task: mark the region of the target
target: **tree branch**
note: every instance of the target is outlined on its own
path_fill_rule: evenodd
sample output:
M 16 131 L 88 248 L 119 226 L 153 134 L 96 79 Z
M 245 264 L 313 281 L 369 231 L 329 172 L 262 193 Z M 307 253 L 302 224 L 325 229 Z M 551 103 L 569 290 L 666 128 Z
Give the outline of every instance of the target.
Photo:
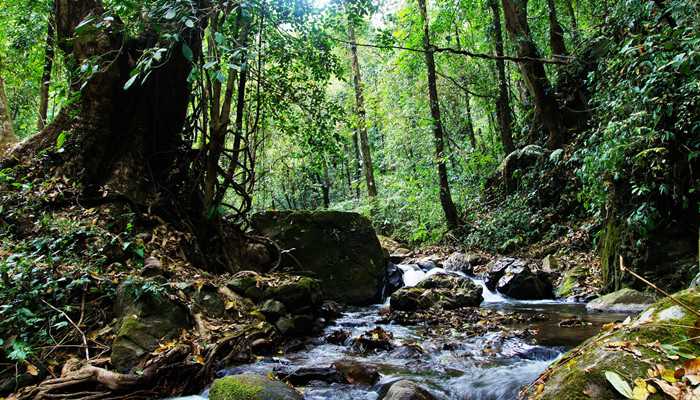
M 566 65 L 576 58 L 572 56 L 560 57 L 562 59 L 552 59 L 529 57 L 498 56 L 484 53 L 477 53 L 465 50 L 432 46 L 431 52 L 443 52 L 451 54 L 461 55 L 473 58 L 492 60 L 501 60 L 515 62 L 538 62 L 546 64 L 551 64 Z M 337 38 L 329 35 L 328 37 L 332 40 L 343 43 L 356 46 L 383 49 L 392 49 L 403 50 L 421 53 L 425 53 L 426 50 L 401 46 L 389 45 L 381 45 L 369 43 L 360 43 Z

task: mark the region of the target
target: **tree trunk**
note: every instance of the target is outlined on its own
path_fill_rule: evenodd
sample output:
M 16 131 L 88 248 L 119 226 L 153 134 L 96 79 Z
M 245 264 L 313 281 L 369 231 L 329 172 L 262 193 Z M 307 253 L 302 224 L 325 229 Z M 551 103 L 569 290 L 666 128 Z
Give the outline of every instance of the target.
M 49 97 L 49 93 L 54 54 L 54 25 L 53 12 L 51 12 L 47 22 L 47 32 L 44 57 L 43 70 L 40 87 L 40 96 L 39 113 L 37 125 L 38 129 L 41 130 L 45 127 L 47 120 Z
M 470 102 L 470 97 L 469 93 L 465 91 L 465 97 L 466 127 L 465 125 L 467 135 L 469 139 L 472 149 L 475 150 L 477 145 L 472 116 Z
M 553 56 L 566 56 L 568 53 L 566 49 L 564 38 L 564 32 L 562 27 L 558 20 L 555 1 L 553 0 L 547 0 L 548 8 L 549 29 L 550 39 L 550 46 Z
M 329 171 L 328 164 L 324 158 L 322 167 L 323 169 L 323 174 L 321 178 L 321 183 L 323 202 L 323 207 L 327 209 L 330 207 L 330 193 L 331 181 L 329 175 Z
M 352 137 L 354 154 L 353 170 L 353 174 L 355 190 L 355 195 L 356 199 L 359 199 L 361 194 L 360 191 L 360 180 L 362 169 L 362 164 L 360 152 L 359 137 L 358 132 L 355 130 Z
M 4 82 L 0 75 L 0 156 L 2 156 L 6 149 L 13 144 L 17 142 L 17 138 L 14 131 L 11 115 L 10 116 L 7 98 L 5 93 Z
M 353 80 L 356 104 L 357 124 L 357 131 L 360 145 L 359 145 L 362 167 L 365 177 L 369 197 L 372 198 L 377 195 L 377 191 L 374 178 L 372 160 L 367 132 L 366 115 L 361 77 L 360 67 L 357 54 L 356 37 L 354 27 L 354 22 L 351 16 L 348 16 L 348 35 L 350 43 L 351 66 L 353 73 Z
M 186 81 L 192 67 L 181 51 L 183 43 L 177 42 L 170 48 L 167 64 L 154 70 L 142 85 L 140 79 L 126 91 L 123 86 L 130 79 L 134 61 L 143 49 L 153 46 L 158 35 L 148 29 L 135 39 L 124 39 L 119 19 L 114 20 L 110 29 L 96 29 L 88 35 L 75 35 L 75 28 L 90 15 L 102 15 L 104 9 L 98 0 L 57 0 L 55 4 L 55 29 L 58 48 L 71 56 L 76 65 L 109 53 L 108 61 L 81 88 L 78 81 L 71 90 L 80 91 L 80 100 L 74 105 L 64 108 L 44 130 L 23 143 L 13 154 L 20 159 L 32 157 L 38 150 L 55 148 L 59 134 L 65 138 L 64 151 L 56 154 L 54 173 L 73 177 L 84 187 L 84 197 L 101 198 L 111 195 L 123 197 L 133 204 L 158 206 L 175 199 L 182 183 L 182 176 L 174 177 L 175 171 L 186 171 L 178 162 L 186 162 L 180 149 L 182 128 L 185 120 L 190 92 Z M 180 35 L 194 53 L 201 47 L 196 30 L 185 29 Z
M 578 24 L 575 10 L 573 4 L 573 0 L 565 0 L 566 10 L 569 15 L 571 21 L 572 35 L 575 43 L 577 43 L 579 38 Z
M 427 12 L 426 0 L 418 0 L 419 11 L 422 17 L 423 29 L 423 45 L 428 78 L 428 91 L 434 138 L 436 162 L 437 161 L 440 192 L 440 200 L 448 227 L 452 229 L 458 228 L 461 224 L 458 213 L 451 196 L 444 151 L 444 134 L 441 119 L 436 82 L 436 71 L 434 57 L 434 51 L 430 41 L 430 37 L 429 24 Z
M 519 61 L 519 66 L 528 91 L 534 100 L 536 113 L 548 134 L 547 146 L 551 149 L 556 149 L 563 143 L 564 127 L 561 112 L 548 79 L 542 62 L 534 60 Z M 512 40 L 517 46 L 518 57 L 534 59 L 540 58 L 540 53 L 531 36 L 527 18 L 527 0 L 502 0 L 507 30 Z
M 496 69 L 499 88 L 499 92 L 496 104 L 496 111 L 500 134 L 502 144 L 506 155 L 512 153 L 515 149 L 512 137 L 512 116 L 504 60 L 500 58 L 496 60 Z M 495 52 L 497 57 L 504 57 L 504 51 L 501 22 L 500 13 L 500 9 L 497 0 L 489 0 L 493 15 L 493 36 Z

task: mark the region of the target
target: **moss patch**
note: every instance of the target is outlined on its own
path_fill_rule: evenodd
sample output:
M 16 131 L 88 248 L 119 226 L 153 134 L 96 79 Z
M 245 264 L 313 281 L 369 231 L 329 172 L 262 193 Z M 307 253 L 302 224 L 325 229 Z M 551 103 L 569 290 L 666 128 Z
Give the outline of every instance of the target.
M 257 400 L 257 395 L 262 391 L 261 387 L 244 383 L 234 377 L 225 377 L 215 381 L 210 390 L 209 396 L 210 400 Z

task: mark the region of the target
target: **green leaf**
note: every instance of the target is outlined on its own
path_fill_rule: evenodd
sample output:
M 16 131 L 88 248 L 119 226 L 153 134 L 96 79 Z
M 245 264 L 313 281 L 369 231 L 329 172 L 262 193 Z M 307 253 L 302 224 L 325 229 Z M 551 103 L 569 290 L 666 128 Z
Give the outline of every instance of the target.
M 138 78 L 139 74 L 134 74 L 124 85 L 124 90 L 130 89 L 128 88 L 131 87 L 136 80 Z
M 191 19 L 187 19 L 186 21 L 185 19 L 185 26 L 189 28 L 194 28 L 194 23 Z
M 63 148 L 64 145 L 68 135 L 66 131 L 62 131 L 58 136 L 56 140 L 56 149 L 58 150 L 62 148 Z
M 172 20 L 176 15 L 176 10 L 173 8 L 169 8 L 165 15 L 165 19 L 170 20 Z
M 629 384 L 618 374 L 612 371 L 605 371 L 605 376 L 609 383 L 621 394 L 625 397 L 629 399 L 634 399 L 633 391 Z
M 22 362 L 26 361 L 27 358 L 31 355 L 32 351 L 31 347 L 26 343 L 22 341 L 18 340 L 14 340 L 12 343 L 12 351 L 8 354 L 8 358 L 15 361 Z
M 191 62 L 193 59 L 193 53 L 191 49 L 187 44 L 183 42 L 182 45 L 182 53 L 185 58 L 189 61 Z

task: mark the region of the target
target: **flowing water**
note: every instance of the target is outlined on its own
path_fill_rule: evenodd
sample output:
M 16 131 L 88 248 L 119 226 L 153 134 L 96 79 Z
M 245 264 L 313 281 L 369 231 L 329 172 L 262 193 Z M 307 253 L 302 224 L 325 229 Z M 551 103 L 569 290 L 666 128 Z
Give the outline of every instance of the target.
M 460 331 L 438 336 L 430 336 L 417 327 L 413 327 L 382 323 L 381 309 L 387 305 L 379 305 L 349 310 L 328 327 L 322 336 L 314 340 L 302 350 L 281 357 L 271 358 L 221 371 L 220 375 L 254 372 L 264 374 L 271 373 L 275 367 L 285 366 L 289 368 L 308 367 L 327 367 L 337 360 L 351 360 L 377 367 L 382 376 L 380 382 L 372 387 L 356 385 L 315 382 L 299 389 L 304 392 L 305 399 L 364 400 L 378 400 L 381 387 L 402 377 L 420 383 L 440 399 L 491 400 L 516 400 L 519 389 L 532 382 L 552 362 L 567 350 L 596 333 L 604 323 L 625 317 L 621 315 L 605 314 L 588 314 L 583 304 L 567 303 L 552 301 L 515 301 L 488 290 L 481 280 L 471 277 L 474 282 L 484 287 L 482 308 L 536 315 L 540 316 L 536 322 L 514 327 L 534 329 L 537 333 L 525 339 L 519 336 L 503 335 L 498 330 L 476 337 Z M 351 346 L 325 343 L 323 337 L 339 329 L 351 331 L 353 338 L 378 326 L 394 335 L 394 350 L 362 355 L 352 351 Z M 404 272 L 405 283 L 411 287 L 428 275 L 443 271 L 423 273 L 412 269 Z M 561 327 L 558 322 L 572 318 L 581 319 L 592 324 L 582 327 Z M 188 399 L 200 399 L 208 396 L 205 391 L 201 396 L 195 396 Z M 423 350 L 418 352 L 415 345 Z

